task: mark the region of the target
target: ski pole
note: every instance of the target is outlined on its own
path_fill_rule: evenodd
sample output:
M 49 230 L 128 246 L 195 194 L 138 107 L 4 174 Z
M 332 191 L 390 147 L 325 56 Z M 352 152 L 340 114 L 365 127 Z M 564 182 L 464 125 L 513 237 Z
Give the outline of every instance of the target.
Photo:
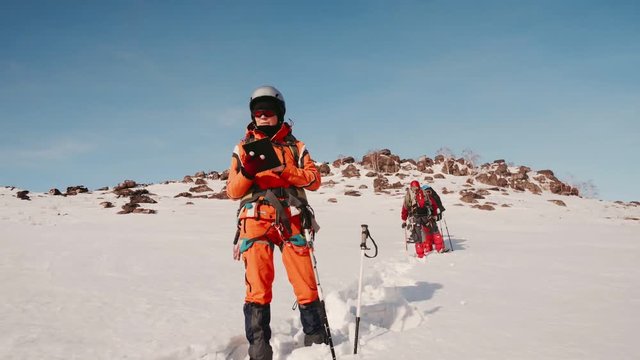
M 406 226 L 404 229 L 405 248 L 405 253 L 408 257 L 408 240 Z
M 452 244 L 451 239 L 448 228 L 446 221 L 446 218 L 445 220 L 443 216 L 442 219 L 445 225 L 445 229 L 446 229 L 450 245 L 452 253 L 454 250 L 453 246 Z
M 321 313 L 321 319 L 323 323 L 324 328 L 327 335 L 327 339 L 329 344 L 332 357 L 333 360 L 336 360 L 336 357 L 332 338 L 325 305 L 324 298 L 320 283 L 317 267 L 317 261 L 315 255 L 314 247 L 315 235 L 315 231 L 311 230 L 308 230 L 310 234 L 310 240 L 308 244 L 310 251 L 314 273 L 319 297 Z
M 356 314 L 356 326 L 355 331 L 354 350 L 354 354 L 357 354 L 359 331 L 360 318 L 361 300 L 362 283 L 363 277 L 363 273 L 364 257 L 371 258 L 376 257 L 378 253 L 378 249 L 377 245 L 374 240 L 371 236 L 368 229 L 368 225 L 362 223 L 361 240 L 360 246 L 361 250 L 361 260 L 359 277 L 358 292 L 358 296 Z M 375 249 L 375 253 L 371 256 L 365 253 L 366 250 L 371 250 L 367 246 L 366 242 L 369 237 L 373 244 Z

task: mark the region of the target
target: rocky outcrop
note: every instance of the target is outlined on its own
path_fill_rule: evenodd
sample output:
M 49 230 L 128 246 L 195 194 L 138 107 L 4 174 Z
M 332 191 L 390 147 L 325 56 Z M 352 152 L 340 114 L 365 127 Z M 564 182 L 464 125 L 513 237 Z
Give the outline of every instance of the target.
M 467 176 L 471 174 L 471 167 L 470 169 L 471 164 L 468 164 L 464 159 L 460 159 L 456 160 L 451 158 L 442 160 L 443 164 L 442 167 L 441 172 L 445 174 L 449 174 L 455 176 Z
M 383 192 L 388 189 L 401 189 L 405 186 L 400 182 L 398 182 L 391 184 L 389 181 L 389 179 L 382 175 L 379 175 L 373 182 L 373 187 L 375 192 Z
M 391 151 L 387 149 L 383 149 L 383 150 L 371 152 L 364 156 L 362 160 L 361 165 L 366 169 L 381 173 L 393 174 L 400 170 L 400 157 L 391 153 Z
M 88 193 L 89 191 L 87 188 L 81 185 L 79 185 L 75 186 L 67 187 L 67 189 L 65 195 L 68 196 L 73 196 L 82 193 Z
M 345 164 L 351 164 L 355 163 L 355 159 L 353 157 L 349 156 L 347 157 L 342 157 L 336 160 L 332 163 L 333 167 L 339 167 Z
M 460 200 L 467 203 L 477 203 L 479 199 L 484 199 L 484 196 L 469 190 L 463 190 L 459 192 L 461 196 Z
M 360 173 L 357 167 L 353 164 L 349 164 L 343 171 L 342 169 L 342 174 L 343 176 L 348 178 L 355 177 L 360 177 Z

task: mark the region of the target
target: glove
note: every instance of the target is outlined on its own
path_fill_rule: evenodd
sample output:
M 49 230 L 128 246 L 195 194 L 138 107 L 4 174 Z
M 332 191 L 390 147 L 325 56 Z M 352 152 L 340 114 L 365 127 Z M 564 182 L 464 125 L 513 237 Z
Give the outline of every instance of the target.
M 407 224 L 406 226 L 406 221 L 403 221 L 401 226 L 403 229 L 406 228 Z
M 442 220 L 442 212 L 441 212 L 437 214 L 436 217 L 436 221 L 438 221 Z
M 255 156 L 255 154 L 252 150 L 251 152 L 245 154 L 242 159 L 242 165 L 241 172 L 249 178 L 253 178 L 261 170 L 259 170 L 264 160 L 264 155 L 259 156 Z

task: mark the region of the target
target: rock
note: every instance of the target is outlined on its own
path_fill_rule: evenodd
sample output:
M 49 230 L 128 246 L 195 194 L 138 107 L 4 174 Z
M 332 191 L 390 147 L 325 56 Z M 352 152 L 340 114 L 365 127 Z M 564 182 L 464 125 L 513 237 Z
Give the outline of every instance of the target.
M 128 214 L 132 212 L 137 208 L 139 207 L 139 205 L 134 203 L 127 203 L 122 206 L 122 210 L 117 213 L 118 214 Z
M 445 179 L 445 176 L 442 174 L 435 174 L 433 177 L 436 179 Z
M 364 176 L 369 177 L 373 177 L 377 176 L 377 173 L 370 171 Z
M 344 193 L 344 195 L 350 196 L 354 196 L 357 197 L 361 196 L 361 193 L 355 190 L 349 190 Z
M 331 180 L 324 182 L 324 180 L 321 184 L 322 187 L 331 188 L 332 188 L 338 183 L 333 180 Z
M 323 163 L 318 167 L 317 167 L 319 172 L 322 176 L 326 176 L 330 174 L 331 172 L 331 170 L 328 164 L 329 163 Z
M 112 203 L 108 201 L 104 201 L 99 204 L 99 205 L 103 207 L 104 208 L 112 208 L 114 207 L 113 203 Z
M 143 203 L 149 203 L 153 204 L 158 202 L 145 194 L 133 194 L 130 199 L 130 203 L 136 204 Z
M 225 189 L 217 193 L 211 194 L 207 197 L 210 199 L 218 199 L 222 200 L 229 199 L 228 195 Z
M 190 176 L 188 175 L 184 177 L 182 181 L 184 183 L 189 183 L 194 182 L 193 178 Z
M 567 207 L 565 206 L 567 206 L 566 203 L 565 203 L 561 200 L 548 200 L 548 201 L 553 203 L 559 206 Z
M 207 183 L 207 181 L 203 178 L 197 178 L 195 182 L 196 185 L 206 185 Z
M 88 193 L 88 189 L 85 187 L 81 185 L 77 185 L 79 186 L 75 186 L 67 187 L 66 195 L 69 196 L 78 195 L 76 194 L 84 193 Z
M 206 175 L 204 171 L 200 171 L 195 174 L 194 173 L 194 177 L 199 178 L 204 178 Z
M 484 196 L 483 196 L 472 191 L 466 190 L 464 190 L 459 192 L 462 196 L 460 200 L 467 203 L 477 203 L 478 198 L 479 199 L 484 199 Z
M 368 186 L 364 184 L 363 184 L 359 186 L 358 189 L 368 189 Z
M 360 177 L 360 174 L 358 169 L 353 164 L 349 164 L 343 171 L 342 169 L 342 174 L 343 176 L 348 178 L 355 177 Z
M 338 202 L 337 198 L 329 198 L 327 201 L 331 203 L 336 203 Z
M 472 208 L 476 208 L 482 210 L 486 210 L 491 211 L 496 209 L 493 206 L 486 204 L 483 205 L 473 205 Z
M 431 159 L 427 157 L 423 157 L 416 162 L 416 166 L 418 171 L 425 172 L 428 170 L 433 170 L 429 168 L 434 165 L 434 161 Z
M 191 193 L 187 192 L 184 192 L 180 193 L 173 197 L 176 198 L 181 197 L 185 197 L 190 198 L 194 196 Z
M 23 191 L 19 191 L 16 193 L 16 197 L 22 200 L 31 200 L 29 196 L 28 197 L 29 191 L 27 190 L 21 190 Z
M 54 188 L 50 189 L 48 193 L 51 195 L 57 196 L 61 196 L 63 195 L 57 188 Z
M 199 186 L 193 187 L 188 190 L 191 192 L 198 193 L 210 191 L 214 191 L 206 185 L 201 185 Z
M 114 192 L 120 191 L 120 190 L 133 188 L 137 186 L 138 185 L 135 181 L 131 180 L 125 180 L 125 181 L 121 183 L 114 187 Z
M 495 171 L 495 173 L 499 176 L 508 177 L 506 176 L 511 176 L 511 172 L 510 172 L 506 163 L 500 163 Z
M 141 208 L 137 208 L 132 211 L 134 213 L 151 214 L 156 214 L 157 212 L 156 210 L 150 209 Z
M 117 198 L 125 197 L 129 197 L 134 195 L 135 193 L 135 191 L 129 188 L 125 188 L 120 190 L 116 190 L 112 191 L 117 195 Z
M 228 180 L 229 175 L 229 171 L 228 169 L 224 171 L 220 174 L 220 176 L 219 180 L 225 181 Z
M 398 172 L 400 169 L 400 159 L 397 155 L 393 155 L 388 149 L 383 149 L 383 150 L 371 152 L 365 155 L 362 160 L 362 166 L 366 169 L 372 170 L 378 172 L 389 173 L 389 174 Z
M 336 160 L 332 163 L 333 167 L 339 167 L 344 164 L 351 164 L 355 163 L 355 159 L 353 157 L 349 156 L 347 157 L 343 157 Z

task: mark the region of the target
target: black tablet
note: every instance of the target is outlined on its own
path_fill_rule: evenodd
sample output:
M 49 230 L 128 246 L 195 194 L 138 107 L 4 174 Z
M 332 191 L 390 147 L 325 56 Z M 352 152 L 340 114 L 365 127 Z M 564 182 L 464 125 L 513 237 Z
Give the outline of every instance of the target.
M 265 139 L 257 140 L 252 142 L 246 143 L 242 145 L 247 155 L 256 157 L 260 163 L 258 170 L 263 171 L 275 168 L 282 164 L 274 150 L 271 141 L 267 138 L 263 138 Z

